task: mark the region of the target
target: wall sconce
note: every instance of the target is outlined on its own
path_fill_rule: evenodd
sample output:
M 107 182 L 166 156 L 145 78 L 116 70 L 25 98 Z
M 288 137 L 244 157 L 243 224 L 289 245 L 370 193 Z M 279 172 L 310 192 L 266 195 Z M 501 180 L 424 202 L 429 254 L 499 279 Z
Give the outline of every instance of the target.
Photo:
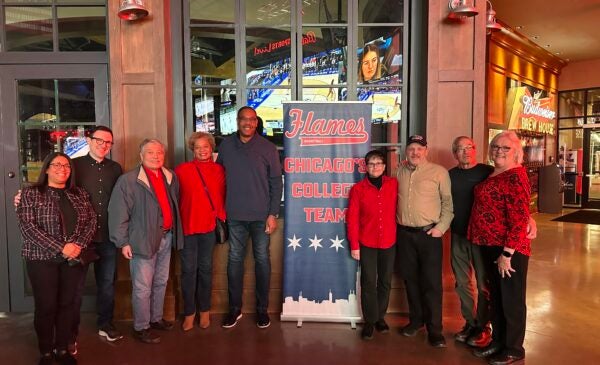
M 123 0 L 120 7 L 118 11 L 118 17 L 124 20 L 131 21 L 136 20 L 147 16 L 149 13 L 145 7 L 142 0 Z
M 492 34 L 490 33 L 498 31 L 502 30 L 502 26 L 496 21 L 496 13 L 493 9 L 491 2 L 487 0 L 486 22 L 486 28 L 487 34 Z
M 472 6 L 466 4 L 466 0 L 449 0 L 448 6 L 450 10 L 449 18 L 458 19 L 462 18 L 473 17 L 477 15 L 478 11 Z

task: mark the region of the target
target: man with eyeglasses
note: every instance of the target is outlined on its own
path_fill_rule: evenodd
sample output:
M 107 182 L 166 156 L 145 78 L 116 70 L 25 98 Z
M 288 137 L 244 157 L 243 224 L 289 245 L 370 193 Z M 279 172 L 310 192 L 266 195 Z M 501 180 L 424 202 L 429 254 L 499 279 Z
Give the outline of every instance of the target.
M 428 151 L 426 138 L 417 134 L 409 137 L 406 148 L 406 160 L 401 163 L 396 175 L 399 185 L 396 219 L 398 224 L 397 237 L 397 252 L 401 275 L 404 278 L 409 308 L 409 322 L 401 331 L 402 335 L 413 338 L 425 324 L 428 334 L 428 341 L 431 346 L 437 348 L 446 348 L 446 342 L 442 332 L 442 236 L 449 227 L 453 217 L 453 208 L 449 177 L 446 169 L 427 160 Z
M 479 348 L 487 346 L 491 342 L 490 314 L 489 309 L 490 297 L 484 265 L 480 250 L 480 246 L 474 245 L 467 239 L 467 231 L 473 203 L 475 186 L 486 179 L 494 170 L 493 166 L 476 162 L 476 146 L 472 139 L 466 136 L 459 136 L 453 140 L 452 151 L 458 165 L 449 170 L 453 203 L 454 203 L 454 218 L 451 225 L 451 264 L 455 279 L 455 288 L 461 302 L 461 314 L 465 320 L 465 324 L 461 331 L 454 335 L 455 340 Z M 530 217 L 528 238 L 533 239 L 536 235 L 536 225 L 534 220 Z M 475 300 L 475 292 L 471 277 L 475 278 L 477 290 L 477 300 Z M 496 147 L 507 153 L 510 147 Z
M 119 340 L 124 337 L 113 324 L 114 300 L 114 285 L 116 266 L 117 248 L 110 242 L 108 230 L 108 203 L 114 186 L 122 171 L 121 165 L 107 157 L 113 145 L 113 134 L 110 128 L 103 126 L 96 126 L 90 130 L 86 139 L 89 149 L 89 154 L 73 159 L 75 184 L 85 189 L 88 193 L 97 218 L 96 232 L 91 243 L 99 257 L 94 263 L 94 271 L 97 289 L 96 296 L 96 302 L 98 334 L 111 342 Z M 73 323 L 73 332 L 72 339 L 69 344 L 69 352 L 74 356 L 77 352 L 77 339 L 80 320 L 80 310 L 77 310 Z M 80 309 L 87 272 L 89 265 L 84 265 L 85 271 L 77 290 L 75 306 Z M 20 200 L 20 191 L 15 197 L 15 207 Z
M 253 255 L 255 262 L 257 327 L 262 328 L 269 328 L 268 303 L 270 276 L 269 236 L 277 227 L 277 220 L 282 193 L 281 165 L 278 152 L 275 145 L 256 133 L 258 121 L 256 112 L 252 107 L 244 106 L 238 110 L 237 117 L 238 132 L 222 141 L 219 147 L 217 162 L 225 167 L 226 177 L 226 208 L 229 228 L 230 246 L 228 261 L 228 270 L 229 314 L 225 317 L 222 328 L 233 328 L 241 317 L 244 264 L 248 235 L 252 240 Z

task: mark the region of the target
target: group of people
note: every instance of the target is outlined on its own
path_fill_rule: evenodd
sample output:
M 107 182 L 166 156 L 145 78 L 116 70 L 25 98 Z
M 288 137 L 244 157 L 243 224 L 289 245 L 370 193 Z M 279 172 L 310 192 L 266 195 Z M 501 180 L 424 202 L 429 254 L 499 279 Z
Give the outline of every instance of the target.
M 409 322 L 401 330 L 402 336 L 413 337 L 425 326 L 429 344 L 436 348 L 446 347 L 446 341 L 442 333 L 442 235 L 451 228 L 451 262 L 465 325 L 462 330 L 454 335 L 455 340 L 474 347 L 473 355 L 488 360 L 491 365 L 504 365 L 520 361 L 525 357 L 524 342 L 526 319 L 526 289 L 527 267 L 532 238 L 536 237 L 536 225 L 529 213 L 530 183 L 523 165 L 523 150 L 519 139 L 513 131 L 505 131 L 495 136 L 490 143 L 488 156 L 495 166 L 476 163 L 476 144 L 467 136 L 456 137 L 451 148 L 458 165 L 449 171 L 427 160 L 427 140 L 418 134 L 408 138 L 405 159 L 398 168 L 395 179 L 385 175 L 386 155 L 376 149 L 364 156 L 368 174 L 350 190 L 347 227 L 352 257 L 361 263 L 361 305 L 365 322 L 361 334 L 364 340 L 372 340 L 375 330 L 384 333 L 390 330 L 384 319 L 389 300 L 393 267 L 396 256 L 400 274 L 404 279 L 409 310 Z M 474 278 L 477 290 L 471 285 Z
M 40 354 L 40 364 L 76 364 L 79 316 L 86 273 L 90 262 L 94 262 L 97 291 L 98 334 L 111 342 L 124 337 L 113 324 L 115 271 L 118 252 L 129 261 L 131 278 L 134 338 L 149 344 L 161 342 L 157 331 L 171 330 L 174 324 L 163 319 L 163 307 L 172 249 L 179 251 L 181 262 L 181 287 L 184 305 L 183 331 L 189 331 L 197 324 L 202 328 L 209 328 L 213 249 L 216 242 L 216 219 L 227 220 L 229 229 L 228 284 L 230 310 L 221 326 L 225 328 L 234 327 L 242 315 L 243 264 L 249 236 L 252 240 L 256 275 L 256 323 L 259 328 L 269 327 L 268 307 L 270 275 L 269 235 L 276 230 L 282 191 L 281 164 L 276 146 L 256 133 L 258 118 L 252 107 L 241 107 L 237 114 L 238 132 L 221 142 L 217 161 L 212 160 L 216 142 L 211 134 L 197 131 L 188 138 L 188 146 L 193 153 L 193 160 L 177 166 L 174 171 L 165 167 L 165 146 L 158 139 L 145 139 L 140 145 L 140 165 L 123 174 L 120 165 L 107 157 L 114 143 L 112 130 L 103 126 L 93 128 L 86 139 L 89 147 L 89 155 L 72 159 L 60 152 L 51 153 L 43 161 L 38 181 L 15 195 L 16 212 L 23 239 L 22 253 L 33 290 L 35 311 L 34 322 Z
M 189 137 L 188 144 L 194 159 L 171 170 L 165 167 L 165 146 L 158 139 L 145 139 L 140 145 L 140 164 L 124 174 L 120 165 L 107 157 L 114 143 L 111 129 L 99 125 L 88 134 L 89 155 L 72 159 L 59 151 L 46 156 L 37 182 L 14 197 L 23 243 L 22 253 L 33 290 L 35 307 L 34 322 L 41 355 L 40 364 L 75 364 L 80 309 L 88 263 L 94 262 L 97 291 L 97 334 L 112 342 L 124 337 L 113 324 L 116 259 L 119 251 L 129 264 L 131 278 L 134 337 L 143 343 L 160 343 L 159 331 L 170 330 L 175 326 L 162 317 L 172 249 L 179 251 L 181 262 L 181 287 L 184 306 L 182 330 L 210 327 L 212 267 L 216 220 L 227 220 L 229 233 L 228 274 L 229 311 L 221 327 L 233 328 L 242 316 L 243 264 L 249 236 L 252 240 L 256 280 L 256 324 L 260 329 L 270 326 L 268 310 L 270 273 L 269 236 L 276 229 L 282 190 L 281 166 L 277 147 L 257 134 L 258 118 L 253 107 L 240 107 L 237 116 L 238 132 L 222 141 L 216 162 L 212 159 L 216 141 L 210 133 L 196 132 Z M 430 344 L 437 348 L 447 346 L 442 330 L 442 235 L 451 228 L 451 260 L 465 325 L 454 338 L 475 347 L 474 356 L 487 358 L 492 365 L 510 364 L 524 358 L 526 276 L 531 238 L 535 237 L 535 223 L 529 216 L 529 181 L 522 164 L 523 150 L 514 132 L 503 132 L 493 138 L 488 151 L 494 167 L 475 163 L 475 143 L 466 135 L 456 138 L 451 149 L 459 165 L 449 171 L 427 160 L 427 140 L 419 135 L 410 136 L 406 146 L 406 160 L 401 163 L 394 178 L 386 176 L 386 154 L 374 149 L 365 156 L 367 176 L 351 188 L 346 219 L 351 256 L 361 263 L 361 304 L 365 323 L 361 333 L 364 339 L 373 339 L 374 331 L 389 332 L 385 319 L 395 258 L 405 282 L 409 311 L 409 323 L 401 329 L 402 336 L 413 337 L 425 326 Z M 474 273 L 477 285 L 477 298 L 470 281 Z

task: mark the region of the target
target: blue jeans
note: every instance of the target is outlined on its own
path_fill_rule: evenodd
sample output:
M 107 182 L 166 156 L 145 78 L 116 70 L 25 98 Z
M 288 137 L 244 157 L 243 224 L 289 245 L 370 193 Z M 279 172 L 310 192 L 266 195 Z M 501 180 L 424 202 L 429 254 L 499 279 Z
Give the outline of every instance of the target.
M 266 313 L 268 308 L 268 300 L 270 281 L 270 270 L 269 237 L 265 232 L 265 221 L 248 221 L 228 220 L 230 240 L 229 239 L 230 247 L 228 259 L 228 280 L 229 302 L 230 311 L 237 311 L 242 309 L 242 297 L 244 266 L 244 261 L 249 236 L 251 237 L 253 252 L 255 263 L 256 293 L 257 313 Z
M 172 233 L 167 233 L 161 240 L 158 252 L 151 258 L 147 259 L 134 255 L 130 262 L 130 271 L 132 283 L 132 300 L 134 323 L 133 322 L 134 330 L 139 331 L 149 328 L 149 322 L 157 322 L 161 320 L 163 316 L 163 308 L 166 288 L 169 275 L 169 269 L 171 250 Z
M 181 268 L 182 272 L 181 277 L 182 294 L 184 303 L 184 315 L 188 316 L 196 313 L 197 306 L 201 312 L 209 311 L 211 302 L 212 278 L 212 265 L 213 251 L 216 239 L 215 232 L 213 231 L 208 233 L 188 235 L 184 237 L 184 246 L 180 253 L 181 261 Z

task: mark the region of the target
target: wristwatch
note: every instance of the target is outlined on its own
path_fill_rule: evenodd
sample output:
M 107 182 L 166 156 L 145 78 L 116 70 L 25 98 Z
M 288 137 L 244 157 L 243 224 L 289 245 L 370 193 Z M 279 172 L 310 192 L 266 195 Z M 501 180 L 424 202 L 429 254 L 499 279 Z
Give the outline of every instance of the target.
M 504 257 L 511 258 L 512 256 L 512 254 L 511 253 L 507 251 L 503 251 L 502 254 Z

